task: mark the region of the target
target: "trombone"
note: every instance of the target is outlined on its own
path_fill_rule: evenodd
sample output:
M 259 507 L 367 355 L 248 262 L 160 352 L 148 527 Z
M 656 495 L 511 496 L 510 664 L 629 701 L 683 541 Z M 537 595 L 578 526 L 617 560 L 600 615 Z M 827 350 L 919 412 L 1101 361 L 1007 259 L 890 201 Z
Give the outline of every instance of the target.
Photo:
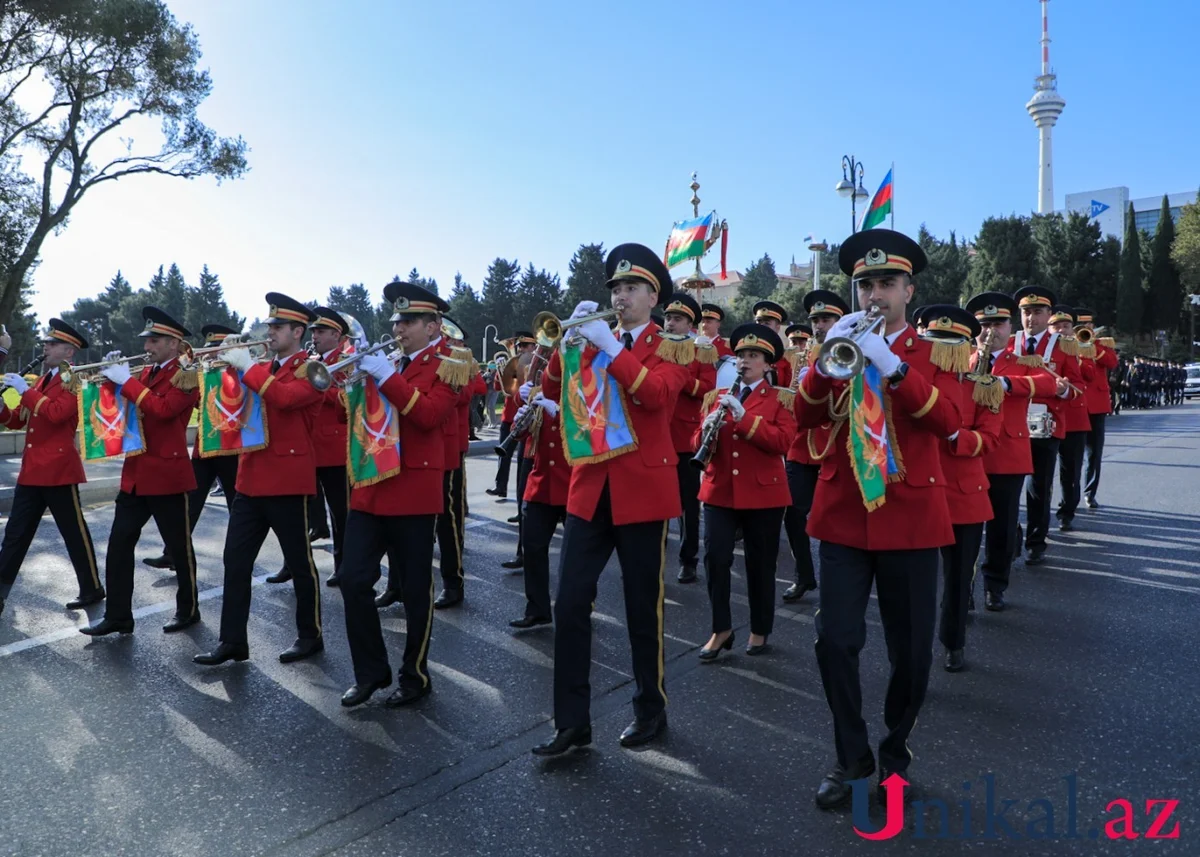
M 270 341 L 266 339 L 245 342 L 241 341 L 234 336 L 230 336 L 220 345 L 191 350 L 186 359 L 184 354 L 180 353 L 180 361 L 185 369 L 197 364 L 205 371 L 218 365 L 218 361 L 207 361 L 202 358 L 236 348 L 248 348 L 256 359 L 262 357 Z M 254 349 L 260 349 L 257 353 Z
M 538 313 L 533 320 L 534 332 L 540 346 L 552 348 L 557 346 L 567 330 L 588 322 L 615 318 L 619 319 L 622 310 L 615 308 L 589 314 L 584 316 L 563 320 L 557 317 L 553 312 L 545 311 Z
M 66 361 L 59 363 L 59 369 L 64 378 L 73 375 L 81 381 L 96 382 L 101 369 L 125 363 L 132 364 L 150 359 L 148 354 L 143 354 L 75 366 Z M 91 373 L 88 377 L 84 377 L 83 373 Z
M 883 326 L 885 320 L 878 306 L 872 306 L 869 310 L 846 335 L 829 338 L 823 343 L 821 352 L 817 359 L 818 366 L 823 374 L 835 380 L 848 380 L 862 372 L 867 362 L 858 341 L 868 334 Z

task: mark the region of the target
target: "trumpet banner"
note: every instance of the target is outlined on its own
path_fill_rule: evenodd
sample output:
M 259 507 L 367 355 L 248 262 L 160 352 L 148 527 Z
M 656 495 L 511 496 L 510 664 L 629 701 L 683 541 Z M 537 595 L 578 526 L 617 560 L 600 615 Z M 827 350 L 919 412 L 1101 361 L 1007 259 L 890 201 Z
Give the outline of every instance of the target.
M 566 458 L 571 465 L 600 462 L 637 448 L 637 440 L 633 431 L 622 388 L 608 375 L 607 367 L 613 362 L 609 356 L 594 349 L 566 348 L 563 354 L 563 395 L 560 424 Z
M 886 504 L 886 483 L 900 479 L 900 469 L 891 439 L 892 432 L 888 412 L 889 405 L 883 392 L 883 379 L 877 367 L 870 363 L 850 383 L 850 411 L 849 454 L 855 478 L 868 512 Z
M 85 381 L 80 389 L 80 424 L 79 441 L 81 457 L 86 461 L 97 461 L 120 455 L 133 456 L 145 451 L 140 416 L 134 403 L 121 396 L 119 386 L 110 381 L 96 383 Z
M 265 410 L 260 396 L 243 383 L 241 373 L 231 366 L 207 368 L 201 375 L 200 382 L 201 395 L 199 405 L 199 453 L 202 458 L 240 454 L 265 448 L 269 438 Z
M 352 487 L 361 487 L 378 483 L 398 473 L 401 468 L 401 448 L 397 409 L 379 390 L 374 378 L 368 377 L 361 383 L 354 383 L 345 391 L 349 425 L 347 470 Z

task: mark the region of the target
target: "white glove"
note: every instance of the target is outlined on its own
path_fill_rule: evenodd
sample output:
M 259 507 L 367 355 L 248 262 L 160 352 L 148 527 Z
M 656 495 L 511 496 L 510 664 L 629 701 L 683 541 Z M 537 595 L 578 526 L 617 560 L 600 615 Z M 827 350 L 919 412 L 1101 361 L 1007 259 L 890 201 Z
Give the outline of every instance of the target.
M 115 363 L 101 369 L 100 374 L 108 380 L 119 386 L 124 384 L 130 379 L 131 375 L 128 365 L 125 363 Z
M 5 385 L 14 389 L 22 395 L 29 389 L 29 385 L 21 375 L 14 373 L 8 373 L 4 375 L 3 380 Z
M 557 416 L 559 409 L 558 403 L 545 397 L 540 392 L 533 400 L 532 404 L 541 408 L 552 418 Z
M 697 335 L 694 341 L 695 346 L 700 347 L 705 347 L 713 345 L 713 339 L 704 335 Z
M 740 421 L 745 415 L 745 408 L 736 396 L 727 393 L 720 397 L 721 404 L 727 407 L 733 415 L 735 421 Z
M 241 372 L 248 370 L 252 364 L 252 357 L 248 348 L 242 348 L 238 347 L 224 352 L 224 360 L 231 366 Z
M 519 398 L 523 402 L 528 402 L 529 400 L 533 385 L 532 381 L 528 381 L 521 385 L 518 391 Z
M 592 321 L 583 323 L 575 328 L 579 335 L 605 353 L 614 358 L 624 349 L 621 341 L 615 337 L 612 330 L 604 320 L 597 319 Z
M 373 377 L 380 386 L 384 383 L 395 373 L 395 365 L 381 351 L 364 355 L 358 362 L 361 369 Z
M 889 345 L 883 337 L 875 333 L 867 333 L 857 341 L 864 355 L 880 372 L 885 377 L 891 376 L 898 370 L 902 362 L 900 358 L 892 352 Z
M 122 356 L 120 350 L 114 350 L 105 354 L 102 362 L 113 362 L 117 360 Z
M 720 416 L 719 410 L 714 410 L 707 415 L 703 421 L 702 430 L 706 431 L 710 429 L 713 424 L 715 424 Z
M 514 423 L 520 422 L 524 419 L 530 408 L 530 405 L 526 404 L 519 407 L 514 415 Z
M 951 443 L 955 441 L 959 435 L 959 431 L 956 431 L 946 439 Z
M 858 311 L 844 316 L 831 327 L 826 335 L 826 341 L 835 337 L 848 335 L 858 322 L 866 315 L 865 311 Z
M 585 300 L 578 303 L 569 318 L 573 319 L 592 314 L 598 310 L 598 303 L 594 301 Z

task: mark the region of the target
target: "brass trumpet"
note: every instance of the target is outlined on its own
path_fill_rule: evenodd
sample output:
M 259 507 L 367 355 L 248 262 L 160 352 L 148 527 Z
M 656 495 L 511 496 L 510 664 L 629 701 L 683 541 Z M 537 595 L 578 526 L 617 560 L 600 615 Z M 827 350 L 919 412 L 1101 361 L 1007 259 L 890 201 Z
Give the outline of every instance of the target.
M 316 360 L 309 361 L 307 380 L 317 391 L 324 392 L 333 385 L 334 376 L 351 366 L 357 364 L 362 357 L 388 348 L 395 344 L 393 337 L 385 334 L 378 343 L 355 353 L 334 364 L 328 366 L 321 362 Z M 345 383 L 349 384 L 361 380 L 363 376 L 360 370 L 346 379 Z
M 868 312 L 857 322 L 847 335 L 829 338 L 823 343 L 821 352 L 817 359 L 818 366 L 823 374 L 835 380 L 847 380 L 860 374 L 865 367 L 866 360 L 858 341 L 866 335 L 883 326 L 885 319 L 877 306 L 872 306 Z
M 89 381 L 94 382 L 98 379 L 100 371 L 108 367 L 125 363 L 132 364 L 147 360 L 150 355 L 142 354 L 106 361 L 102 361 L 74 366 L 64 360 L 59 365 L 59 369 L 64 378 L 70 377 L 72 374 L 81 381 Z M 88 373 L 86 377 L 83 373 Z
M 248 348 L 257 359 L 264 354 L 270 341 L 266 339 L 250 341 L 242 341 L 236 334 L 226 338 L 221 345 L 213 346 L 197 349 L 193 349 L 185 361 L 185 354 L 180 354 L 180 361 L 187 369 L 198 362 L 204 369 L 211 368 L 215 365 L 215 361 L 206 361 L 202 358 L 236 348 Z
M 1090 344 L 1096 336 L 1092 329 L 1085 326 L 1080 326 L 1074 329 L 1074 335 L 1079 344 L 1085 346 Z
M 534 332 L 540 346 L 551 347 L 556 347 L 567 330 L 591 321 L 619 318 L 622 310 L 614 308 L 589 314 L 584 316 L 563 320 L 558 318 L 554 313 L 547 311 L 538 313 L 533 320 Z

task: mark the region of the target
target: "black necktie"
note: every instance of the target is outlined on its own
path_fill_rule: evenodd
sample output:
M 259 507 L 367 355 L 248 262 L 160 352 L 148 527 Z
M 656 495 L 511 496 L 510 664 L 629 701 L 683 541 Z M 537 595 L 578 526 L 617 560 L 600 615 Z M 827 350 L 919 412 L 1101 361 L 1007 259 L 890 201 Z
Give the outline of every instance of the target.
M 1037 337 L 1031 337 L 1026 339 L 1026 354 L 1031 355 L 1036 353 Z
M 410 358 L 406 355 L 402 355 L 398 363 L 398 371 L 402 375 L 407 366 L 410 362 Z
M 633 338 L 631 332 L 625 331 L 622 337 L 624 349 L 631 352 L 633 345 Z
M 272 361 L 271 374 L 274 375 L 279 369 L 282 363 L 278 359 Z
M 159 365 L 153 365 L 149 373 L 149 381 L 153 382 L 159 371 Z
M 990 374 L 993 366 L 994 360 L 994 354 L 989 353 L 986 357 L 985 365 L 983 374 Z
M 744 404 L 746 400 L 751 392 L 751 387 L 747 386 L 743 386 L 738 396 L 740 402 Z

